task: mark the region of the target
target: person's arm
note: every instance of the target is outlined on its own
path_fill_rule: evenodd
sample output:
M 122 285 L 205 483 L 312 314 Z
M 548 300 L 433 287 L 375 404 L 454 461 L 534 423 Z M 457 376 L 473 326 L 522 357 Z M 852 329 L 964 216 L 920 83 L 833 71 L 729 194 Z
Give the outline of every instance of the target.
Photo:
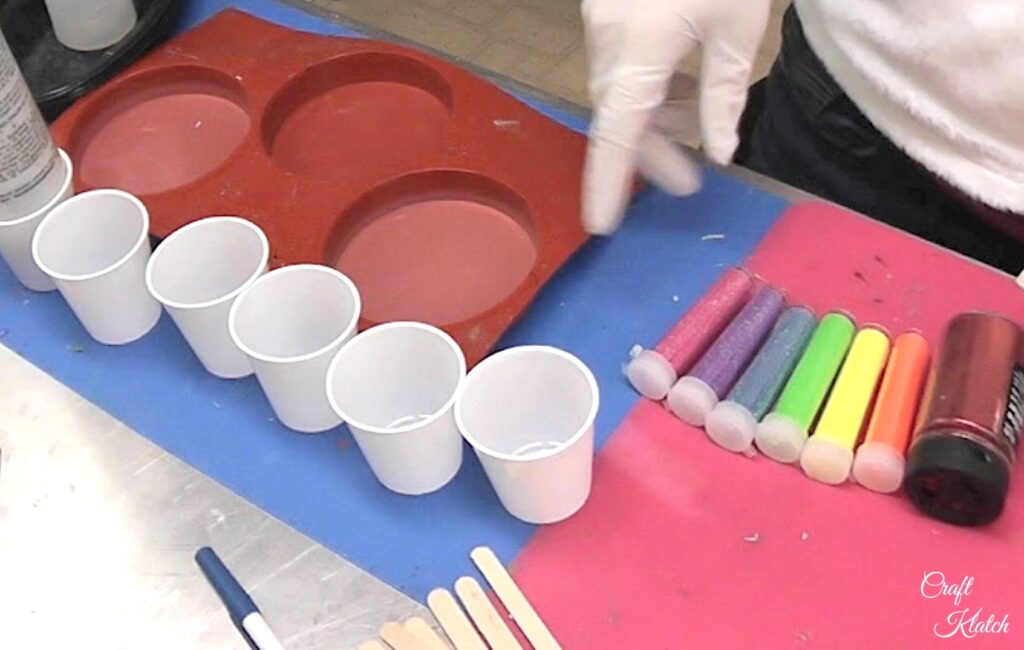
M 590 68 L 590 92 L 594 110 L 583 188 L 583 226 L 590 234 L 607 235 L 618 227 L 629 199 L 634 175 L 639 171 L 646 179 L 672 194 L 683 195 L 696 191 L 700 184 L 700 171 L 656 124 L 656 117 L 663 108 L 671 79 L 681 59 L 703 45 L 704 59 L 701 76 L 699 114 L 704 153 L 715 163 L 728 164 L 738 145 L 737 127 L 745 104 L 751 68 L 766 27 L 770 0 L 584 0 L 582 6 Z

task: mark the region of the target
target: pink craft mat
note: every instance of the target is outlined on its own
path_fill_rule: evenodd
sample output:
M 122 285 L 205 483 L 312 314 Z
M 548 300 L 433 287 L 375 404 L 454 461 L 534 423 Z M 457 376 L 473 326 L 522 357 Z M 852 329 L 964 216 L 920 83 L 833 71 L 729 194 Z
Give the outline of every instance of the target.
M 540 530 L 514 565 L 515 576 L 566 648 L 600 649 L 820 647 L 824 648 L 1023 648 L 1024 638 L 1024 477 L 1018 467 L 1005 514 L 995 524 L 983 529 L 962 529 L 919 515 L 904 497 L 882 496 L 850 484 L 837 488 L 811 482 L 798 468 L 780 465 L 762 457 L 749 459 L 718 449 L 701 431 L 682 424 L 659 405 L 643 399 L 597 457 L 593 495 L 581 513 L 565 523 Z M 916 327 L 935 345 L 947 320 L 958 312 L 977 309 L 998 311 L 1024 323 L 1024 293 L 1008 278 L 891 229 L 828 205 L 808 204 L 792 208 L 769 233 L 747 263 L 749 268 L 819 314 L 832 309 L 847 309 L 860 324 L 879 323 L 894 333 Z M 1009 633 L 939 639 L 955 627 L 946 617 L 964 608 L 1010 619 Z M 950 596 L 928 599 L 920 593 L 925 572 L 942 571 L 950 583 L 974 576 L 972 591 L 957 605 Z

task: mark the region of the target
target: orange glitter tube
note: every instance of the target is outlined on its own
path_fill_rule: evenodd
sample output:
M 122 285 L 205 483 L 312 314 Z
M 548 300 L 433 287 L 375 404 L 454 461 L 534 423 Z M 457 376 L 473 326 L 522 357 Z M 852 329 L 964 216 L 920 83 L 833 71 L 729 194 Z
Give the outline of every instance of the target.
M 920 405 L 930 363 L 929 345 L 923 336 L 915 332 L 907 332 L 897 337 L 881 386 L 864 442 L 858 449 L 853 468 L 854 480 L 865 487 L 878 492 L 889 493 L 897 491 L 901 486 L 905 471 L 905 454 Z

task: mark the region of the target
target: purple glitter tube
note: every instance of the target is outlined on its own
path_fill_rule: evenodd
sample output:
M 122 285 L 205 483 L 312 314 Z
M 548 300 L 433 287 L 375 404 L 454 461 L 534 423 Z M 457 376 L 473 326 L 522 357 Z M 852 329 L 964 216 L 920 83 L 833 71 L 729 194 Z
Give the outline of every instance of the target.
M 668 396 L 668 407 L 677 417 L 694 426 L 703 427 L 708 415 L 727 394 L 764 342 L 785 307 L 785 299 L 778 290 L 766 286 L 758 290 L 750 301 L 737 315 L 687 375 L 675 383 Z

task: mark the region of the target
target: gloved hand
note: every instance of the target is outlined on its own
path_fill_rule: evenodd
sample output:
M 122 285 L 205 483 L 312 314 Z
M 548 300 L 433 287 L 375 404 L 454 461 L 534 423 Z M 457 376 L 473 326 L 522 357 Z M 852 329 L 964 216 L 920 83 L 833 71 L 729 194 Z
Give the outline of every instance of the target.
M 700 169 L 673 143 L 661 126 L 682 118 L 673 114 L 664 104 L 677 64 L 699 46 L 703 46 L 703 64 L 700 84 L 699 117 L 703 148 L 711 162 L 728 164 L 738 145 L 737 128 L 745 103 L 752 64 L 765 31 L 771 0 L 583 0 L 582 6 L 590 68 L 590 92 L 594 112 L 583 184 L 583 227 L 592 234 L 609 234 L 617 228 L 628 202 L 636 171 L 669 193 L 686 196 L 700 188 Z

